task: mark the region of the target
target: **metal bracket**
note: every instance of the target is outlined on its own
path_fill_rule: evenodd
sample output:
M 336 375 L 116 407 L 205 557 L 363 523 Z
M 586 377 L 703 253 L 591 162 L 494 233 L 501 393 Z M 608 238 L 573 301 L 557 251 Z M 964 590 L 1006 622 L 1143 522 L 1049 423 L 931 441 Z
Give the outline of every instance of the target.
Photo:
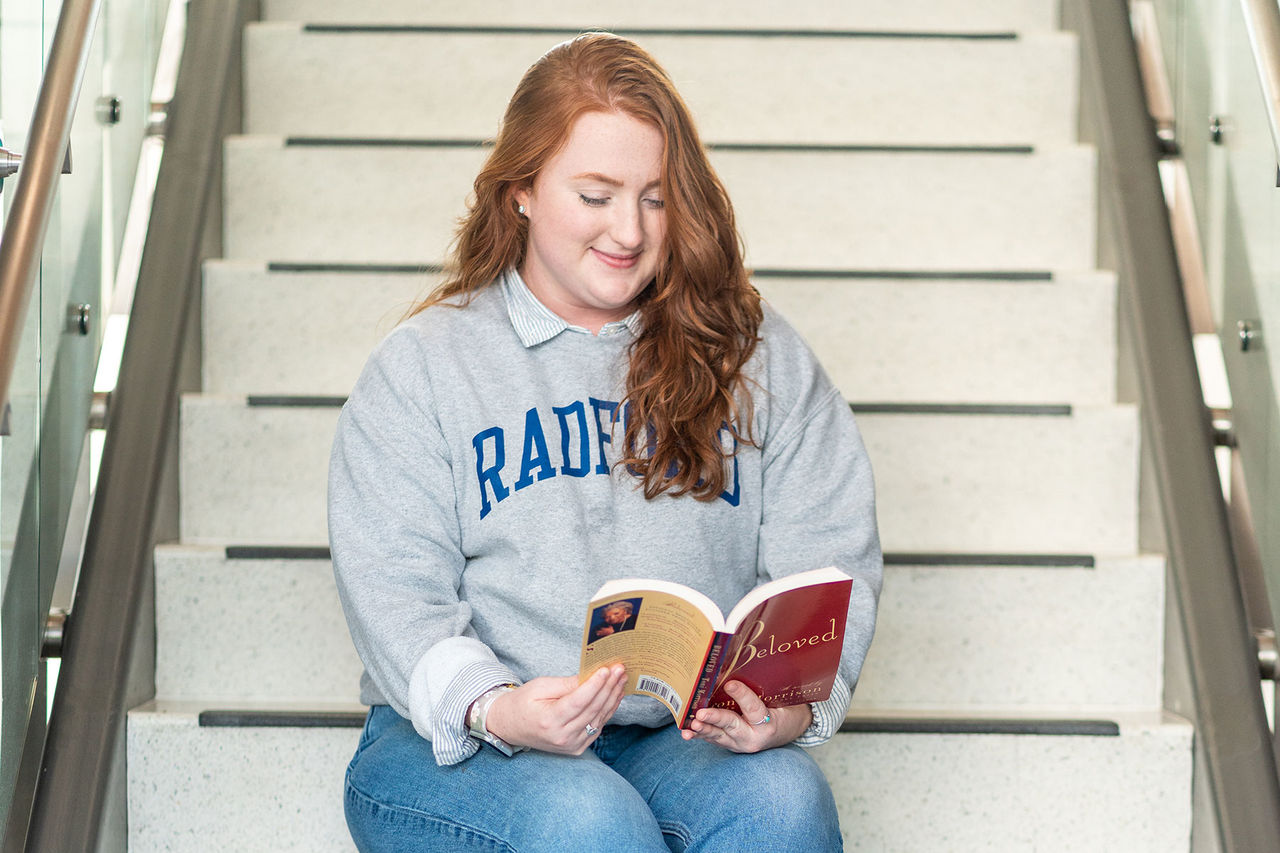
M 1241 352 L 1257 351 L 1262 348 L 1263 336 L 1260 321 L 1255 319 L 1237 321 L 1237 333 Z
M 1238 442 L 1234 427 L 1232 409 L 1216 408 L 1210 409 L 1214 442 L 1216 447 L 1234 448 L 1238 446 Z
M 105 430 L 111 402 L 111 392 L 94 392 L 89 411 L 89 430 Z
M 1274 631 L 1269 629 L 1263 629 L 1255 632 L 1255 641 L 1257 645 L 1259 673 L 1262 680 L 1275 681 L 1280 670 L 1280 650 L 1277 646 L 1276 635 Z
M 41 655 L 44 659 L 60 658 L 62 654 L 63 643 L 68 615 L 68 611 L 61 608 L 53 608 L 48 615 L 43 636 Z

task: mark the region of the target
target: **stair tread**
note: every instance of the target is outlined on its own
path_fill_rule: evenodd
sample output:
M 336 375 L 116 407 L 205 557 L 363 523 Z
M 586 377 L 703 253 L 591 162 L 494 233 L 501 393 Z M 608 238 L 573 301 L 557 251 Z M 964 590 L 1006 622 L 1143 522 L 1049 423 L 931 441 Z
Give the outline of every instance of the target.
M 728 20 L 736 27 L 821 28 L 976 32 L 1050 30 L 1057 26 L 1056 0 L 973 0 L 961 5 L 949 0 L 900 0 L 894 3 L 800 4 L 767 0 L 719 0 L 694 4 L 670 0 L 656 0 L 643 4 L 574 0 L 534 6 L 489 0 L 447 0 L 426 5 L 417 0 L 383 0 L 375 4 L 353 4 L 344 0 L 266 0 L 263 19 L 318 22 L 410 24 L 415 23 L 466 25 L 559 25 L 573 28 L 642 26 L 723 27 Z
M 750 265 L 764 268 L 963 270 L 1087 269 L 1094 262 L 1094 151 L 1086 145 L 1045 147 L 1027 155 L 875 152 L 791 152 L 711 151 L 711 160 L 731 194 Z M 356 153 L 344 148 L 289 146 L 279 137 L 240 136 L 226 140 L 225 256 L 281 261 L 414 263 L 443 261 L 471 182 L 487 153 L 481 148 L 368 147 Z M 362 168 L 349 169 L 354 156 Z
M 771 37 L 722 33 L 642 36 L 641 43 L 661 61 L 697 118 L 700 131 L 707 142 L 929 143 L 976 144 L 1067 142 L 1074 138 L 1075 37 L 1068 33 L 1040 33 L 1015 39 L 862 38 L 849 35 Z M 516 82 L 530 64 L 568 33 L 386 31 L 342 34 L 343 52 L 333 51 L 334 34 L 287 23 L 258 23 L 247 28 L 246 130 L 252 133 L 337 136 L 354 128 L 374 137 L 491 138 Z M 769 63 L 757 62 L 762 38 L 768 38 Z M 820 77 L 810 73 L 816 63 L 825 69 Z
M 1048 272 L 1044 281 L 873 278 L 847 274 L 843 276 L 755 274 L 754 284 L 810 344 L 838 387 L 853 401 L 1031 403 L 1107 403 L 1115 397 L 1115 279 L 1109 273 L 1087 272 Z M 369 353 L 414 303 L 443 279 L 439 273 L 371 271 L 282 271 L 260 261 L 211 261 L 204 266 L 204 387 L 212 392 L 347 394 Z M 300 324 L 292 307 L 305 301 L 311 308 L 308 322 Z

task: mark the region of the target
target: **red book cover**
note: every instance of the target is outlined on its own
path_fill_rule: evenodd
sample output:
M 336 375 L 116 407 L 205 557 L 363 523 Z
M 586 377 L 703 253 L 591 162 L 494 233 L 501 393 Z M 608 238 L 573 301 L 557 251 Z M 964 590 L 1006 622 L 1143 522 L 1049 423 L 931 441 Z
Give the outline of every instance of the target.
M 822 701 L 829 697 L 840 660 L 852 581 L 847 578 L 788 590 L 765 600 L 740 619 L 735 633 L 717 637 L 723 644 L 711 683 L 716 685 L 709 702 L 697 695 L 689 712 L 708 706 L 738 710 L 735 702 L 723 691 L 723 684 L 731 680 L 740 681 L 761 697 L 768 708 Z

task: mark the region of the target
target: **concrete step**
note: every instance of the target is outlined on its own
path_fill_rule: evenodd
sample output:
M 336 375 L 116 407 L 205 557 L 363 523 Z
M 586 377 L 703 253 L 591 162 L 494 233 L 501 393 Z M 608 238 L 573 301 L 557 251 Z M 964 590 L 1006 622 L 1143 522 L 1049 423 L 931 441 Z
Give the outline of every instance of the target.
M 327 543 L 326 500 L 328 457 L 339 411 L 336 405 L 249 405 L 244 398 L 185 395 L 181 401 L 180 436 L 181 541 L 191 544 L 323 545 Z
M 879 531 L 886 550 L 914 552 L 1037 553 L 1091 553 L 1103 555 L 1130 555 L 1137 552 L 1136 511 L 1138 459 L 1138 416 L 1133 406 L 1070 409 L 1070 413 L 1018 413 L 981 414 L 982 408 L 926 413 L 863 412 L 858 419 L 876 475 Z
M 1013 409 L 1008 413 L 981 414 L 969 409 L 898 413 L 882 411 L 862 413 L 860 423 L 876 473 L 880 530 L 886 551 L 930 552 L 1135 554 L 1136 548 L 1137 413 L 1133 408 Z M 325 500 L 327 462 L 338 410 L 333 406 L 246 405 L 244 398 L 189 395 L 182 401 L 182 541 L 194 544 L 318 545 L 327 542 Z
M 1162 688 L 1164 563 L 1159 557 L 1121 558 L 1010 556 L 966 557 L 961 565 L 953 556 L 918 558 L 919 565 L 888 565 L 876 637 L 854 699 L 859 707 L 970 710 L 980 714 L 1042 705 L 1087 710 L 1158 708 Z M 165 546 L 157 549 L 157 697 L 166 700 L 197 700 L 220 703 L 357 701 L 361 666 L 350 641 L 324 548 L 306 559 L 271 549 L 231 549 L 209 546 Z
M 849 729 L 815 753 L 833 787 L 848 851 L 1038 851 L 1114 851 L 1164 853 L 1189 850 L 1192 761 L 1192 726 L 1173 715 L 1150 712 L 1107 716 L 1117 727 L 1113 734 L 1103 734 L 1104 726 L 1080 725 L 1079 734 L 1049 733 L 1073 729 L 1018 720 L 914 719 L 906 715 L 854 715 Z
M 1113 715 L 1097 722 L 1066 719 L 927 719 L 904 715 L 855 715 L 836 738 L 814 752 L 835 792 L 847 849 L 871 851 L 1085 850 L 1186 851 L 1189 846 L 1192 729 L 1180 719 L 1158 713 Z M 342 818 L 342 778 L 359 736 L 358 713 L 309 726 L 216 725 L 209 714 L 201 727 L 199 713 L 210 706 L 150 703 L 128 714 L 129 846 L 131 853 L 158 851 L 258 850 L 348 853 L 354 849 Z M 307 724 L 305 714 L 292 722 Z
M 200 713 L 211 706 L 198 703 L 151 703 L 129 712 L 127 726 L 128 796 L 128 850 L 132 853 L 207 853 L 211 851 L 272 851 L 276 853 L 350 853 L 355 850 L 346 827 L 343 810 L 344 772 L 359 739 L 360 728 L 324 721 L 316 725 L 315 704 L 295 709 L 307 712 L 305 727 L 200 725 Z M 352 712 L 360 707 L 348 705 L 325 709 Z M 277 713 L 289 706 L 271 706 Z
M 980 33 L 991 31 L 1040 31 L 1054 29 L 1058 23 L 1058 0 L 969 0 L 961 5 L 947 0 L 903 0 L 893 3 L 796 3 L 785 0 L 710 0 L 700 3 L 660 0 L 639 4 L 617 0 L 559 0 L 554 4 L 524 4 L 507 0 L 438 0 L 427 5 L 418 0 L 382 0 L 377 3 L 355 4 L 341 0 L 264 0 L 263 19 L 356 24 L 522 27 L 564 27 L 574 31 L 591 28 L 668 27 L 672 28 L 815 29 Z
M 1095 260 L 1094 153 L 1089 147 L 1038 148 L 1034 153 L 916 152 L 847 150 L 715 150 L 710 157 L 732 196 L 749 263 L 757 268 L 843 270 L 1040 270 L 1093 268 Z M 402 144 L 316 144 L 250 135 L 227 140 L 225 161 L 224 252 L 228 258 L 284 261 L 430 263 L 442 261 L 486 149 L 468 145 Z
M 340 605 L 329 560 L 243 553 L 222 547 L 168 545 L 156 550 L 156 603 L 157 637 L 156 696 L 168 700 L 205 700 L 227 702 L 288 701 L 317 703 L 359 700 L 359 678 L 363 668 L 354 649 Z
M 639 41 L 668 70 L 708 142 L 855 144 L 951 144 L 1068 143 L 1075 140 L 1077 75 L 1075 37 L 1066 33 L 1043 33 L 1015 39 L 947 39 L 910 37 L 721 35 L 646 35 Z M 258 23 L 246 28 L 245 132 L 249 133 L 325 137 L 361 136 L 492 139 L 518 80 L 536 59 L 567 36 L 563 33 L 503 31 L 335 31 L 288 23 Z
M 1114 277 L 1109 273 L 1045 273 L 1038 279 L 1011 281 L 755 276 L 756 288 L 801 331 L 848 400 L 882 402 L 1069 403 L 1099 405 L 1115 400 Z M 279 270 L 257 261 L 211 261 L 205 265 L 204 310 L 204 389 L 212 393 L 346 395 L 369 353 L 415 301 L 440 281 L 438 273 L 360 269 L 344 271 Z M 304 321 L 297 308 L 307 305 Z
M 1072 403 L 1098 406 L 1115 401 L 1115 278 L 1107 272 L 1050 273 L 1026 280 L 964 280 L 758 276 L 753 281 L 764 297 L 797 327 L 848 400 L 857 401 L 949 403 Z
M 857 709 L 934 709 L 939 712 L 983 714 L 1044 706 L 1075 709 L 1142 710 L 1161 707 L 1163 686 L 1165 565 L 1162 557 L 1099 558 L 1063 555 L 921 555 L 917 557 L 892 555 L 886 569 L 875 636 L 853 700 Z
M 274 271 L 260 261 L 208 261 L 204 267 L 203 314 L 203 389 L 216 393 L 322 395 L 347 395 L 369 354 L 418 299 L 440 282 L 439 274 L 366 270 L 358 272 L 314 272 Z

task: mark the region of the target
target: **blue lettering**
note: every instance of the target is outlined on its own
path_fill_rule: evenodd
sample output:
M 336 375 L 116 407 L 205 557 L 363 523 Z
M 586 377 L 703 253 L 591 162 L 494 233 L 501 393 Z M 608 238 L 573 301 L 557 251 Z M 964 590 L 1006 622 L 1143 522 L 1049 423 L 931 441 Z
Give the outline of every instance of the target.
M 492 489 L 495 501 L 500 502 L 509 495 L 509 490 L 503 484 L 500 477 L 500 472 L 505 463 L 505 452 L 503 430 L 495 426 L 478 433 L 473 439 L 473 444 L 476 454 L 476 466 L 478 481 L 481 493 L 481 504 L 480 519 L 486 517 L 492 509 L 485 487 L 487 481 Z M 494 439 L 494 463 L 486 469 L 485 464 L 484 441 L 490 438 Z
M 526 414 L 525 432 L 520 477 L 514 484 L 514 488 L 518 491 L 534 483 L 533 472 L 537 468 L 537 480 L 541 481 L 555 476 L 555 471 L 551 461 L 544 434 L 536 408 L 530 408 Z
M 604 401 L 589 396 L 589 401 L 593 409 L 595 421 L 599 454 L 599 459 L 594 472 L 600 474 L 608 474 L 610 470 L 605 451 L 604 445 L 612 441 L 612 426 L 618 422 L 618 402 Z M 607 428 L 601 423 L 600 418 L 602 411 L 609 411 L 609 427 Z
M 576 477 L 585 477 L 590 471 L 590 454 L 585 407 L 581 401 L 576 401 L 570 405 L 563 407 L 552 407 L 559 420 L 561 436 L 561 446 L 563 462 L 561 473 Z M 576 414 L 579 455 L 579 465 L 570 466 L 570 447 L 571 433 L 567 415 Z
M 731 444 L 731 456 L 733 467 L 733 480 L 732 491 L 722 491 L 719 497 L 736 508 L 740 504 L 741 496 L 738 459 L 737 454 L 739 444 L 726 424 L 720 428 L 719 435 L 722 445 L 729 449 Z

